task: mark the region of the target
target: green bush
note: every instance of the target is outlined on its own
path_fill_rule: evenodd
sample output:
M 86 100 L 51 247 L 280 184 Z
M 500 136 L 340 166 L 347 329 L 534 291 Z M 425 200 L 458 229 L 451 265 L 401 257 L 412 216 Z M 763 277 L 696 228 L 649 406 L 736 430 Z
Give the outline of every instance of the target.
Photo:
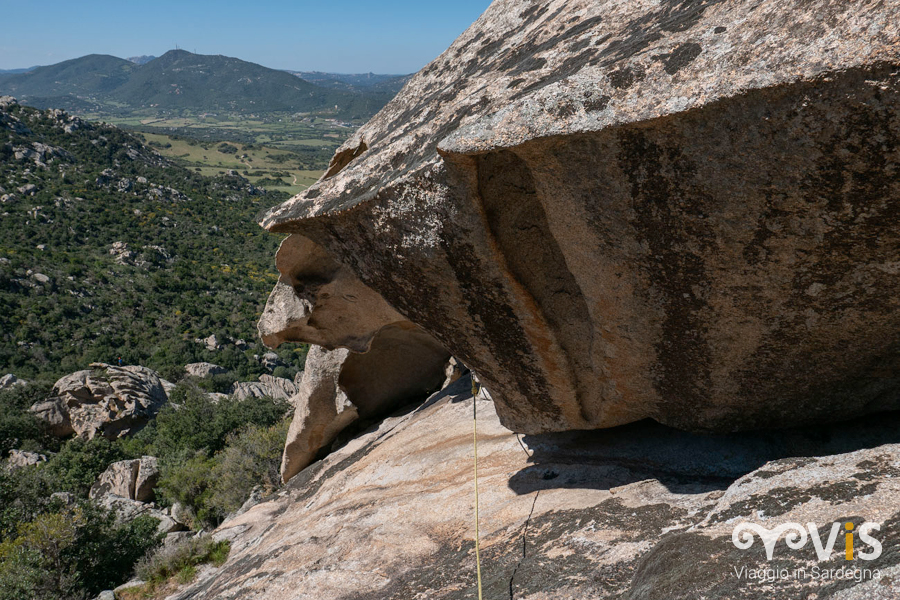
M 46 433 L 40 422 L 33 414 L 28 411 L 31 405 L 46 398 L 50 392 L 51 385 L 46 382 L 42 384 L 30 384 L 0 391 L 0 460 L 6 457 L 11 449 L 17 449 L 33 451 L 54 450 L 58 448 L 59 444 L 56 439 Z
M 40 515 L 30 522 L 20 524 L 16 536 L 0 543 L 0 600 L 80 598 L 91 598 L 104 589 L 115 587 L 123 582 L 137 560 L 159 544 L 161 538 L 157 534 L 158 520 L 145 515 L 127 523 L 117 525 L 114 514 L 88 503 L 84 503 L 74 508 Z
M 121 444 L 112 442 L 100 436 L 88 441 L 76 437 L 66 442 L 58 454 L 50 458 L 45 466 L 42 466 L 53 480 L 54 491 L 67 491 L 86 498 L 92 485 L 111 463 L 136 457 L 127 453 Z
M 129 594 L 143 594 L 173 578 L 177 579 L 179 583 L 189 583 L 196 575 L 196 567 L 206 563 L 221 566 L 226 561 L 230 550 L 230 541 L 214 541 L 210 536 L 197 536 L 174 545 L 161 547 L 138 562 L 135 568 L 135 576 L 148 583 L 141 590 L 129 590 Z
M 291 408 L 286 401 L 267 398 L 249 398 L 243 401 L 230 397 L 214 403 L 194 382 L 182 382 L 170 394 L 170 403 L 160 411 L 151 430 L 145 435 L 148 442 L 148 452 L 165 462 L 167 458 L 177 456 L 183 458 L 186 451 L 190 454 L 203 450 L 209 457 L 224 447 L 229 434 L 247 425 L 270 426 L 282 420 Z
M 281 483 L 280 472 L 281 460 L 290 421 L 286 420 L 271 427 L 250 426 L 241 431 L 229 436 L 227 447 L 215 456 L 215 463 L 211 471 L 212 487 L 207 503 L 212 512 L 221 518 L 239 509 L 249 497 L 254 488 L 259 487 L 264 494 L 270 493 L 279 487 Z

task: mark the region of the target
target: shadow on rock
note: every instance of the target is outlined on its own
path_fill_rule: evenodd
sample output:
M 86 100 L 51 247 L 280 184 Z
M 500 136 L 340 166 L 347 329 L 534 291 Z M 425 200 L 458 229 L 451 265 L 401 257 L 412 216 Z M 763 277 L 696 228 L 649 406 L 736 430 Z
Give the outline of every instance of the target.
M 838 454 L 900 442 L 900 412 L 889 412 L 838 423 L 770 431 L 723 434 L 694 434 L 667 427 L 649 420 L 609 429 L 521 436 L 523 444 L 530 454 L 529 466 L 514 474 L 509 481 L 509 486 L 517 495 L 550 489 L 592 489 L 607 490 L 639 481 L 656 479 L 674 493 L 699 494 L 725 489 L 738 478 L 773 460 Z

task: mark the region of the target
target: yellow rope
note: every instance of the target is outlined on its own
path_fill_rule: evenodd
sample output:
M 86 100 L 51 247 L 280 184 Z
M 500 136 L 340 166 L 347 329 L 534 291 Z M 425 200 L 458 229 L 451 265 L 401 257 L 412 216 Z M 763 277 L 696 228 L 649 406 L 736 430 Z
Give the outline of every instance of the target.
M 479 387 L 473 376 L 472 383 L 473 409 L 473 445 L 474 465 L 475 499 L 475 545 L 477 576 L 478 600 L 482 600 L 482 586 L 480 556 L 479 531 L 479 503 L 478 482 L 477 459 L 477 398 Z

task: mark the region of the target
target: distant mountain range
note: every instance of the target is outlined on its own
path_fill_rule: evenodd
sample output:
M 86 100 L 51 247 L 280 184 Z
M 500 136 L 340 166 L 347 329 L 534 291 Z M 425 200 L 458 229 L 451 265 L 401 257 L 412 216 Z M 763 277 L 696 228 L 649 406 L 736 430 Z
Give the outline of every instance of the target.
M 380 91 L 396 95 L 413 75 L 392 75 L 368 73 L 364 74 L 341 74 L 322 72 L 286 71 L 307 81 L 322 87 L 360 92 L 371 91 Z
M 342 118 L 368 118 L 383 107 L 399 90 L 408 77 L 391 75 L 344 75 L 321 73 L 294 73 L 272 69 L 238 59 L 219 55 L 200 55 L 181 50 L 172 50 L 157 58 L 146 56 L 123 59 L 107 55 L 90 55 L 48 66 L 38 67 L 26 72 L 0 74 L 0 93 L 16 96 L 22 102 L 39 107 L 63 108 L 72 111 L 94 111 L 120 114 L 136 111 L 176 112 L 181 111 L 256 113 L 279 112 L 325 113 Z
M 9 74 L 19 74 L 29 72 L 39 67 L 36 66 L 27 68 L 7 69 L 0 69 L 0 75 Z

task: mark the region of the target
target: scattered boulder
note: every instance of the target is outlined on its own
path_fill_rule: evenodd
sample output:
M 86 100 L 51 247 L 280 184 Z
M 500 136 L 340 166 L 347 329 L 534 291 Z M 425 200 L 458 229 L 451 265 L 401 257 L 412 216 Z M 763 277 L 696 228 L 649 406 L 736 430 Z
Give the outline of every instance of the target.
M 99 434 L 111 440 L 137 431 L 155 416 L 168 399 L 158 374 L 151 370 L 140 366 L 129 366 L 117 367 L 102 363 L 91 364 L 92 369 L 77 372 L 66 376 L 57 381 L 53 389 L 53 396 L 46 401 L 34 404 L 31 410 L 50 427 L 54 434 L 63 437 L 74 432 L 88 440 Z
M 264 374 L 260 375 L 257 382 L 236 382 L 228 392 L 239 400 L 243 400 L 254 397 L 259 398 L 268 397 L 281 400 L 287 400 L 297 392 L 297 387 L 293 381 L 285 378 L 275 377 L 271 375 Z
M 208 351 L 216 351 L 222 348 L 216 335 L 212 334 L 206 338 L 198 338 L 194 340 L 197 343 L 204 345 Z
M 114 260 L 117 264 L 128 265 L 134 264 L 134 260 L 137 256 L 137 254 L 129 248 L 127 242 L 117 241 L 110 246 L 109 254 L 113 256 Z
M 48 461 L 45 455 L 33 452 L 14 449 L 10 451 L 9 456 L 5 462 L 5 467 L 10 471 L 25 467 L 36 465 Z
M 228 373 L 226 368 L 207 362 L 199 362 L 197 363 L 192 363 L 185 366 L 185 369 L 188 375 L 200 378 L 207 378 L 214 375 Z
M 159 520 L 158 533 L 163 534 L 186 530 L 185 526 L 173 519 L 167 511 L 161 509 L 152 503 L 147 503 L 110 494 L 99 498 L 98 503 L 108 510 L 115 511 L 119 522 L 129 522 L 143 515 L 149 515 Z
M 142 502 L 150 502 L 154 500 L 154 490 L 159 478 L 159 472 L 157 458 L 150 456 L 145 456 L 139 459 L 119 461 L 112 464 L 103 472 L 90 490 L 89 495 L 91 499 L 100 499 L 106 496 L 113 495 Z
M 270 371 L 272 371 L 279 366 L 283 366 L 284 364 L 276 353 L 272 352 L 266 352 L 262 357 L 260 361 L 263 367 Z
M 12 374 L 8 374 L 0 377 L 0 390 L 9 389 L 13 387 L 23 385 L 27 385 L 27 381 L 22 380 L 18 378 Z
M 267 214 L 261 222 L 270 231 L 302 236 L 322 249 L 326 259 L 351 271 L 406 319 L 419 325 L 483 378 L 507 427 L 527 433 L 608 427 L 649 418 L 689 430 L 742 430 L 839 419 L 900 406 L 900 315 L 894 302 L 900 294 L 900 191 L 889 175 L 900 168 L 900 74 L 900 6 L 830 0 L 740 0 L 733 2 L 629 2 L 497 0 L 448 50 L 410 80 L 398 96 L 338 149 L 323 179 Z M 310 262 L 302 253 L 278 265 L 283 276 Z M 260 329 L 271 336 L 265 314 Z M 334 293 L 333 302 L 353 304 Z

